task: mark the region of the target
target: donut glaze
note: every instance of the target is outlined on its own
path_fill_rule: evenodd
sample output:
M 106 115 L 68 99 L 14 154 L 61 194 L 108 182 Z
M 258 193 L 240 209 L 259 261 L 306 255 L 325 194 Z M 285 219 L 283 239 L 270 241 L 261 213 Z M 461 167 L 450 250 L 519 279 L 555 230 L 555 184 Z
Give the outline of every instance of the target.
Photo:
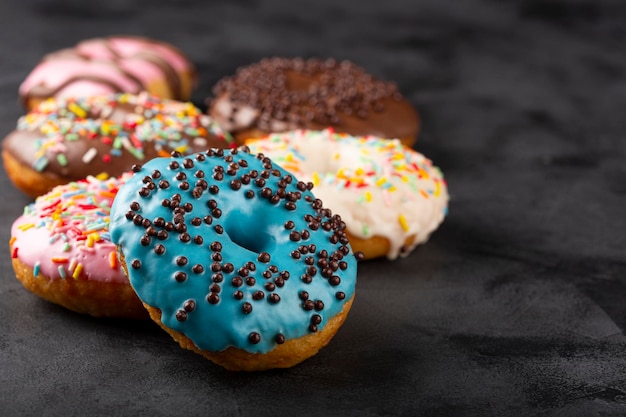
M 388 140 L 375 137 L 357 137 L 335 133 L 331 130 L 317 131 L 304 131 L 300 130 L 281 134 L 274 134 L 262 139 L 247 142 L 251 152 L 264 154 L 303 181 L 311 181 L 315 186 L 315 194 L 346 222 L 348 234 L 365 240 L 379 235 L 389 241 L 387 258 L 392 259 L 408 254 L 419 244 L 425 242 L 442 221 L 447 213 L 448 191 L 442 172 L 420 153 L 404 146 L 398 140 Z M 367 250 L 359 249 L 368 257 Z
M 222 79 L 215 85 L 209 113 L 240 142 L 250 137 L 257 137 L 268 133 L 302 129 L 320 130 L 331 126 L 335 131 L 358 135 L 374 135 L 384 138 L 398 138 L 408 145 L 414 144 L 419 128 L 418 115 L 412 105 L 402 97 L 395 83 L 379 80 L 351 62 L 345 61 L 293 58 L 269 58 L 237 70 L 236 74 Z
M 82 41 L 72 48 L 63 49 L 46 55 L 21 84 L 19 91 L 22 100 L 26 103 L 31 99 L 42 100 L 51 97 L 81 97 L 117 93 L 138 93 L 142 91 L 149 91 L 156 95 L 150 85 L 156 81 L 161 81 L 165 86 L 163 97 L 178 100 L 188 100 L 190 95 L 190 88 L 184 85 L 183 76 L 191 77 L 193 86 L 197 82 L 196 71 L 192 63 L 175 47 L 166 43 L 145 38 L 126 36 L 112 36 L 114 37 L 91 39 Z
M 102 173 L 117 177 L 130 169 L 132 165 L 154 157 L 167 155 L 174 150 L 185 153 L 191 153 L 213 147 L 230 147 L 233 141 L 215 122 L 190 103 L 159 99 L 143 93 L 138 95 L 122 94 L 63 100 L 47 100 L 36 109 L 19 119 L 16 129 L 7 136 L 3 143 L 3 151 L 22 166 L 53 180 L 56 185 Z M 19 172 L 12 178 L 19 188 Z
M 356 261 L 343 231 L 345 226 L 339 217 L 325 210 L 306 185 L 261 155 L 254 156 L 242 150 L 233 149 L 229 151 L 213 150 L 188 157 L 157 158 L 136 169 L 136 173 L 117 194 L 111 213 L 111 235 L 124 260 L 132 286 L 144 304 L 160 309 L 162 325 L 184 334 L 201 350 L 216 352 L 233 347 L 253 353 L 266 353 L 288 340 L 317 332 L 353 298 L 356 279 Z

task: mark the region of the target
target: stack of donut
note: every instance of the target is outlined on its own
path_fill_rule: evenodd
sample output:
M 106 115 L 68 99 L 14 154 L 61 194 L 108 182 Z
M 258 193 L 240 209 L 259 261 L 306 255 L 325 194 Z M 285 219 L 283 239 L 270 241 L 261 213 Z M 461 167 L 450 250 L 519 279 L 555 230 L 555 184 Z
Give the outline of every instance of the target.
M 418 244 L 425 242 L 446 216 L 448 196 L 444 175 L 426 157 L 411 149 L 421 125 L 418 114 L 393 83 L 380 80 L 348 61 L 293 58 L 267 58 L 217 82 L 206 113 L 188 102 L 198 77 L 192 62 L 175 46 L 146 38 L 119 36 L 83 41 L 74 47 L 46 55 L 20 86 L 20 95 L 28 112 L 3 142 L 2 155 L 6 172 L 16 187 L 36 199 L 13 224 L 10 249 L 16 277 L 30 292 L 73 311 L 99 317 L 152 318 L 181 345 L 230 370 L 251 371 L 290 367 L 312 356 L 329 342 L 346 318 L 354 299 L 358 259 L 407 256 Z

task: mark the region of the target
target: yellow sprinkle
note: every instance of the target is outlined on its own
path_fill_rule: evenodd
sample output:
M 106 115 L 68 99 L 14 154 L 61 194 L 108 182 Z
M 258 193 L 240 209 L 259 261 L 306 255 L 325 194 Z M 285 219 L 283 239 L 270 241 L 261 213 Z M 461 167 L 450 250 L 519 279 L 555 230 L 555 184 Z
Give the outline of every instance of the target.
M 105 135 L 108 135 L 111 131 L 111 127 L 109 123 L 105 122 L 103 122 L 100 128 L 101 132 Z
M 320 182 L 320 180 L 319 176 L 317 172 L 313 172 L 312 177 L 312 181 L 314 185 L 314 186 L 318 186 Z
M 97 174 L 95 177 L 99 180 L 103 181 L 108 179 L 109 178 L 109 174 L 105 172 L 104 172 Z
M 82 271 L 83 267 L 82 263 L 78 263 L 78 264 L 72 275 L 72 276 L 74 279 L 78 279 Z
M 358 167 L 355 171 L 355 175 L 360 176 L 364 175 L 365 172 L 363 168 L 362 167 Z
M 441 192 L 441 185 L 440 181 L 436 181 L 435 183 L 435 187 L 434 196 L 439 196 Z
M 81 118 L 83 118 L 87 115 L 86 111 L 79 106 L 75 103 L 74 104 L 73 102 L 68 105 L 68 109 Z
M 370 191 L 366 191 L 365 194 L 365 199 L 367 202 L 371 202 L 372 200 L 372 195 Z
M 29 229 L 34 227 L 35 225 L 32 223 L 26 223 L 19 226 L 18 227 L 21 231 L 25 231 Z
M 189 146 L 187 145 L 183 145 L 176 148 L 174 149 L 177 151 L 184 154 L 189 148 Z
M 409 231 L 409 227 L 405 216 L 402 214 L 401 213 L 398 217 L 398 220 L 402 228 L 405 232 L 407 232 Z
M 387 179 L 385 177 L 381 177 L 375 182 L 376 186 L 381 186 L 387 182 Z

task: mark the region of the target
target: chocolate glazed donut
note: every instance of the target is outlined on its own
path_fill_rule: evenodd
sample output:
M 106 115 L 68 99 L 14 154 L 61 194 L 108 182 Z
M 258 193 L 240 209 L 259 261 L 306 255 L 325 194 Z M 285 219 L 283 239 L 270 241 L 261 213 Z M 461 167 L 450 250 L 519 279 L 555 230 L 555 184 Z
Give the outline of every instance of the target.
M 395 83 L 379 80 L 351 62 L 345 61 L 294 58 L 269 58 L 246 67 L 239 68 L 235 75 L 221 79 L 213 89 L 215 97 L 210 103 L 209 114 L 227 130 L 241 143 L 249 138 L 263 136 L 269 133 L 301 129 L 320 130 L 330 127 L 338 132 L 361 136 L 370 135 L 400 140 L 409 147 L 415 142 L 419 127 L 419 118 L 415 109 L 400 93 Z
M 16 186 L 33 197 L 43 194 L 55 186 L 86 177 L 103 173 L 117 177 L 135 165 L 159 156 L 169 155 L 174 150 L 187 154 L 213 148 L 228 148 L 234 142 L 213 120 L 190 103 L 158 99 L 145 94 L 135 95 L 123 94 L 109 96 L 97 96 L 80 99 L 56 100 L 50 99 L 20 119 L 16 130 L 9 134 L 3 142 L 3 157 L 7 173 Z

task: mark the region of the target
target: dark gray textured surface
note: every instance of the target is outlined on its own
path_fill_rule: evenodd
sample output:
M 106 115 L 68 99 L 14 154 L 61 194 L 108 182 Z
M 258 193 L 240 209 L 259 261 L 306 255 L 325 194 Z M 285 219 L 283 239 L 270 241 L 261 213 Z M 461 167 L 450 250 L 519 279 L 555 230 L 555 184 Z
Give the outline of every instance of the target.
M 0 6 L 0 131 L 9 132 L 22 112 L 17 102 L 17 86 L 44 53 L 73 44 L 82 38 L 119 33 L 139 34 L 169 41 L 184 49 L 198 65 L 202 84 L 193 99 L 200 104 L 214 82 L 239 66 L 272 55 L 328 56 L 351 59 L 375 74 L 397 81 L 402 91 L 421 111 L 425 124 L 416 148 L 432 158 L 445 172 L 451 192 L 450 216 L 429 243 L 404 260 L 367 262 L 360 265 L 357 295 L 351 315 L 332 343 L 315 357 L 290 370 L 253 374 L 229 373 L 194 354 L 181 349 L 153 324 L 98 320 L 73 314 L 28 294 L 13 276 L 8 248 L 0 258 L 0 415 L 52 415 L 389 416 L 497 415 L 598 416 L 626 414 L 626 154 L 626 3 L 619 1 L 468 0 L 456 2 L 433 0 L 350 1 L 235 1 L 219 4 L 199 1 L 110 1 L 99 9 L 82 0 L 3 2 Z M 29 200 L 13 189 L 2 171 L 0 178 L 2 192 L 0 242 L 9 241 L 9 226 Z

